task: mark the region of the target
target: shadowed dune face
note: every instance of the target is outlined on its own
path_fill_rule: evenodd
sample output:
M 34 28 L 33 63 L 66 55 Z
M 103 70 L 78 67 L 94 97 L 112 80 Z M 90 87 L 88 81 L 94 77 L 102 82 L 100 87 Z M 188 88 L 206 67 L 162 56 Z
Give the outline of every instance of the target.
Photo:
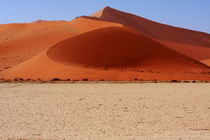
M 199 69 L 205 66 L 200 63 L 188 58 L 181 55 L 154 41 L 131 30 L 126 28 L 116 27 L 105 28 L 96 30 L 74 37 L 61 42 L 50 48 L 47 53 L 48 56 L 55 61 L 68 65 L 69 64 L 78 64 L 83 66 L 94 67 L 105 67 L 109 68 L 130 67 L 138 67 L 152 69 L 170 71 L 180 71 L 184 69 Z
M 116 10 L 109 7 L 105 7 L 105 8 L 99 11 L 92 15 L 90 16 L 97 17 L 102 20 L 112 22 L 123 24 L 125 26 L 129 27 L 142 34 L 152 38 L 169 47 L 183 54 L 198 60 L 206 59 L 210 58 L 210 35 L 206 33 L 198 32 L 181 28 L 174 27 L 167 25 L 162 24 L 151 21 L 134 15 Z M 199 53 L 195 55 L 195 53 L 197 49 Z M 188 49 L 189 47 L 187 46 L 190 46 L 194 49 Z M 173 47 L 171 47 L 171 44 L 173 44 Z
M 201 60 L 210 58 L 210 48 L 199 46 L 191 45 L 180 43 L 168 41 L 160 40 L 162 41 L 158 40 L 157 41 L 166 46 L 176 51 L 186 55 L 187 56 L 188 56 L 197 60 Z
M 93 31 L 87 33 L 73 38 L 68 39 L 52 47 L 47 53 L 50 58 L 56 61 L 67 64 L 68 63 L 72 63 L 96 67 L 122 67 L 134 65 L 141 59 L 143 59 L 141 48 L 142 45 L 154 45 L 144 38 L 140 39 L 138 35 L 127 30 L 123 28 L 110 27 L 112 28 L 106 28 Z

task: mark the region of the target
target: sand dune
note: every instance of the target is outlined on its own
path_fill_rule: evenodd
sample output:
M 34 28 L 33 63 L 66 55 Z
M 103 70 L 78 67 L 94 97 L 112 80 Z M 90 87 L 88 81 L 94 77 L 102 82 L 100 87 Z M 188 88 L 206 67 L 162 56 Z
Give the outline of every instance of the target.
M 86 16 L 78 17 L 71 21 L 44 21 L 42 20 L 30 23 L 16 24 L 10 24 L 0 25 L 0 78 L 7 79 L 17 79 L 15 78 L 48 80 L 56 78 L 64 80 L 68 79 L 75 80 L 126 80 L 126 81 L 139 79 L 144 80 L 210 80 L 208 61 L 200 61 L 210 59 L 209 34 L 183 29 L 157 23 L 126 13 L 107 7 L 90 17 Z
M 83 34 L 66 40 L 61 42 L 50 48 L 47 54 L 52 59 L 60 63 L 69 64 L 80 64 L 84 66 L 93 67 L 111 68 L 134 67 L 138 67 L 142 69 L 158 70 L 167 71 L 189 71 L 189 70 L 205 68 L 205 66 L 200 63 L 181 55 L 150 39 L 130 30 L 126 28 L 116 27 L 110 27 L 108 28 L 100 29 Z
M 78 18 L 68 22 L 61 21 L 57 22 L 44 22 L 46 21 L 40 22 L 36 22 L 25 24 L 14 24 L 2 25 L 0 26 L 0 30 L 3 34 L 0 35 L 0 71 L 2 68 L 2 70 L 6 67 L 12 67 L 25 61 L 31 58 L 37 54 L 50 47 L 58 42 L 63 40 L 69 37 L 95 29 L 100 28 L 112 26 L 122 26 L 118 24 L 92 20 L 87 18 Z M 8 40 L 6 39 L 9 38 Z
M 35 57 L 15 67 L 3 72 L 4 78 L 9 79 L 20 77 L 26 79 L 35 79 L 49 80 L 54 78 L 58 78 L 64 80 L 68 79 L 75 80 L 81 80 L 85 79 L 94 80 L 132 80 L 136 79 L 151 80 L 169 80 L 175 78 L 181 80 L 181 79 L 190 80 L 194 79 L 207 80 L 210 76 L 201 76 L 202 71 L 203 72 L 209 68 L 203 64 L 169 49 L 166 47 L 156 42 L 129 29 L 120 27 L 109 27 L 88 32 L 65 40 L 55 45 L 48 50 L 41 53 Z
M 105 7 L 97 12 L 90 16 L 97 17 L 102 20 L 123 24 L 123 25 L 131 28 L 147 36 L 157 40 L 158 41 L 159 41 L 165 45 L 181 53 L 196 59 L 198 60 L 202 60 L 201 57 L 210 58 L 210 35 L 206 33 L 199 32 L 171 26 L 162 24 L 148 20 L 144 18 L 127 13 L 108 7 Z M 199 52 L 198 54 L 194 55 L 195 50 L 198 50 Z M 192 46 L 192 48 L 198 48 L 190 50 L 188 46 Z M 172 42 L 169 45 L 168 42 Z M 173 44 L 173 47 L 171 47 L 171 44 Z M 188 51 L 183 51 L 183 50 L 187 50 Z

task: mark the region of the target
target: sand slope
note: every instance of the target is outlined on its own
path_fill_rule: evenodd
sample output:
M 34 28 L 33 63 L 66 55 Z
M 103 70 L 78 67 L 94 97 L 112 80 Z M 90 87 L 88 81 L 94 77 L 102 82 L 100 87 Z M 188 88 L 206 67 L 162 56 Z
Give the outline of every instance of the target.
M 177 51 L 193 58 L 199 60 L 210 58 L 210 36 L 209 34 L 195 31 L 170 26 L 151 21 L 144 18 L 140 17 L 114 9 L 109 7 L 106 7 L 90 16 L 97 17 L 102 20 L 123 24 L 123 25 L 131 28 L 147 36 L 152 38 Z M 195 56 L 195 53 L 197 49 L 199 53 L 198 52 Z M 189 49 L 189 46 L 194 49 Z M 171 44 L 173 44 L 173 47 L 171 47 Z
M 109 27 L 92 31 L 67 39 L 55 45 L 48 50 L 41 53 L 35 57 L 13 68 L 3 72 L 4 78 L 9 79 L 20 77 L 26 79 L 36 79 L 49 80 L 54 78 L 58 78 L 64 80 L 68 79 L 75 80 L 81 80 L 85 79 L 94 80 L 132 80 L 136 79 L 151 80 L 171 80 L 169 79 L 190 80 L 196 79 L 203 80 L 208 80 L 210 76 L 201 75 L 201 73 L 207 71 L 208 67 L 203 64 L 169 49 L 155 41 L 154 41 L 131 30 L 123 27 Z
M 84 17 L 85 18 L 78 18 L 68 22 L 61 21 L 55 22 L 44 21 L 42 22 L 36 22 L 24 24 L 10 24 L 2 25 L 0 26 L 0 30 L 3 34 L 0 35 L 0 70 L 2 70 L 6 67 L 12 67 L 25 61 L 26 60 L 31 58 L 40 52 L 50 47 L 58 42 L 63 40 L 69 37 L 95 29 L 104 27 L 115 26 L 121 26 L 118 24 L 92 20 Z M 6 39 L 9 38 L 8 40 Z

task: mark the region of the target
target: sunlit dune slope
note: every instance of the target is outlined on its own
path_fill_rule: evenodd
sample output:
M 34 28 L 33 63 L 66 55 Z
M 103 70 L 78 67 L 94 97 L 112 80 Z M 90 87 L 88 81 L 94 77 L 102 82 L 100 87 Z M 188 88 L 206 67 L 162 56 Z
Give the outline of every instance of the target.
M 70 37 L 99 28 L 114 26 L 120 26 L 122 25 L 106 22 L 93 20 L 83 17 L 85 18 L 77 18 L 73 20 L 68 22 L 62 21 L 47 21 L 37 22 L 22 24 L 12 24 L 0 25 L 0 33 L 1 31 L 0 38 L 0 70 L 4 70 L 4 68 L 11 67 L 23 62 L 26 60 L 31 58 L 40 52 L 50 47 L 58 42 Z

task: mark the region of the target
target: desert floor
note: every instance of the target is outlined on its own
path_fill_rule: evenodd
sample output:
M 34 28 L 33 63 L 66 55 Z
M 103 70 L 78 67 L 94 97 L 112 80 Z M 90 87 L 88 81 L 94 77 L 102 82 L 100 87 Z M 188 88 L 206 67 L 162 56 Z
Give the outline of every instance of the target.
M 112 83 L 53 83 L 46 83 L 42 84 L 34 83 L 2 83 L 0 86 L 0 140 L 17 140 L 21 139 L 28 140 L 70 140 L 84 140 L 88 139 L 105 140 L 145 140 L 169 140 L 210 140 L 210 83 L 132 83 L 128 84 Z

